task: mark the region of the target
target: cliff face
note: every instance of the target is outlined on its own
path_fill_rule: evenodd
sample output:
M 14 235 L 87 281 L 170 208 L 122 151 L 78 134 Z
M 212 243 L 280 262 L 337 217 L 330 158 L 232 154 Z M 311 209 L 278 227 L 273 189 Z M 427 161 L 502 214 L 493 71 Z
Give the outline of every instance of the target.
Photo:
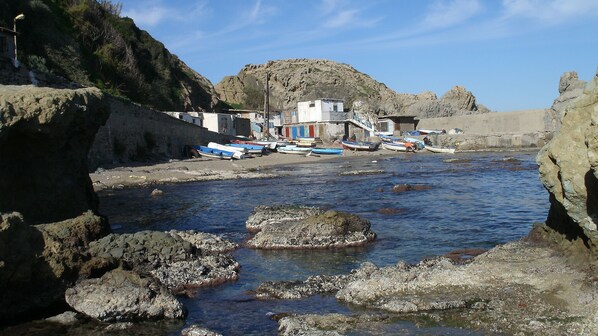
M 558 235 L 566 248 L 578 251 L 588 251 L 595 256 L 598 252 L 598 96 L 598 77 L 586 85 L 581 96 L 572 101 L 567 107 L 562 110 L 561 128 L 557 134 L 540 152 L 537 159 L 540 166 L 541 180 L 550 193 L 550 209 L 545 229 Z M 580 82 L 576 80 L 574 85 L 578 86 Z M 561 88 L 563 83 L 563 78 L 561 78 Z
M 49 73 L 86 86 L 96 86 L 104 91 L 160 110 L 193 111 L 211 111 L 218 107 L 218 99 L 210 81 L 185 65 L 177 56 L 171 54 L 164 46 L 145 31 L 139 29 L 131 19 L 120 17 L 120 5 L 105 1 L 88 0 L 28 1 L 0 0 L 0 26 L 11 27 L 14 16 L 20 13 L 25 13 L 25 20 L 19 21 L 19 59 L 23 65 L 39 73 Z M 0 84 L 22 84 L 23 78 L 14 78 L 0 75 Z
M 98 89 L 61 90 L 28 86 L 0 86 L 0 212 L 19 211 L 29 223 L 43 223 L 76 217 L 88 210 L 97 211 L 98 202 L 87 171 L 87 154 L 98 129 L 108 118 L 109 112 Z
M 234 107 L 259 108 L 263 106 L 263 91 L 267 71 L 270 75 L 270 104 L 273 109 L 295 110 L 298 101 L 311 100 L 321 98 L 337 98 L 345 100 L 345 108 L 350 108 L 355 101 L 362 101 L 364 110 L 380 115 L 411 115 L 423 118 L 471 114 L 489 112 L 486 108 L 477 105 L 473 94 L 462 87 L 457 86 L 438 99 L 434 93 L 426 92 L 417 95 L 396 93 L 385 85 L 358 71 L 349 65 L 326 60 L 308 59 L 291 59 L 268 62 L 260 65 L 247 65 L 235 76 L 226 77 L 214 87 L 222 100 Z

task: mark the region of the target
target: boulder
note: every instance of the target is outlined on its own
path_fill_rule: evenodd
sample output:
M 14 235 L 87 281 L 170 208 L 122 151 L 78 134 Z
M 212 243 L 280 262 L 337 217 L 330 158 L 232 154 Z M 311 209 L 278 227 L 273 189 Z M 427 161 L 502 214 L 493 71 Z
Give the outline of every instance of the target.
M 214 332 L 210 330 L 197 325 L 191 325 L 181 331 L 181 336 L 222 336 L 221 334 Z
M 270 219 L 261 221 L 261 230 L 247 242 L 248 247 L 267 249 L 292 248 L 298 248 L 302 249 L 359 246 L 366 244 L 374 240 L 376 235 L 370 228 L 370 222 L 355 215 L 331 210 L 328 211 L 300 208 L 293 220 L 288 214 L 289 207 L 273 208 L 263 208 L 254 210 L 253 218 L 259 217 L 259 211 L 273 211 L 267 218 L 277 218 L 281 220 Z M 312 211 L 316 213 L 305 217 L 305 214 Z M 285 214 L 280 216 L 278 210 Z
M 183 318 L 187 315 L 184 307 L 167 289 L 154 279 L 150 277 L 142 277 L 133 272 L 117 269 L 104 274 L 101 278 L 83 280 L 73 287 L 68 289 L 65 294 L 66 302 L 77 311 L 91 317 L 104 322 L 115 322 L 131 320 L 150 320 L 166 318 Z
M 540 173 L 540 179 L 550 194 L 550 210 L 544 227 L 537 227 L 536 233 L 555 233 L 558 241 L 565 247 L 576 254 L 596 256 L 598 252 L 598 113 L 598 76 L 586 85 L 582 95 L 565 109 L 562 117 L 560 130 L 555 136 L 540 152 L 537 157 Z M 596 258 L 592 256 L 593 263 L 596 264 Z M 574 86 L 579 84 L 574 80 Z M 572 85 L 561 85 L 568 87 Z
M 239 265 L 231 256 L 220 253 L 236 245 L 211 235 L 189 231 L 178 232 L 173 230 L 169 232 L 143 231 L 131 234 L 111 234 L 89 245 L 91 256 L 102 259 L 108 259 L 113 258 L 121 261 L 122 265 L 139 273 L 153 276 L 174 293 L 180 294 L 187 293 L 194 288 L 217 284 L 237 279 Z M 205 242 L 201 241 L 202 237 L 206 238 Z
M 22 317 L 31 317 L 38 313 L 42 314 L 53 305 L 60 304 L 64 299 L 64 291 L 77 280 L 81 269 L 84 268 L 89 259 L 87 251 L 90 242 L 106 234 L 109 230 L 106 221 L 102 218 L 89 211 L 78 217 L 55 223 L 32 226 L 24 220 L 22 215 L 17 213 L 3 214 L 0 223 L 0 323 Z
M 257 206 L 250 215 L 246 222 L 247 231 L 254 232 L 260 231 L 263 227 L 281 222 L 294 221 L 306 218 L 313 215 L 320 214 L 324 211 L 320 208 L 300 205 L 278 205 L 274 206 Z
M 87 155 L 98 128 L 108 119 L 109 111 L 100 90 L 91 88 L 73 90 L 44 88 L 28 86 L 0 86 L 0 159 L 0 199 L 0 212 L 19 211 L 30 224 L 48 223 L 76 217 L 88 210 L 98 211 L 98 202 L 87 170 Z

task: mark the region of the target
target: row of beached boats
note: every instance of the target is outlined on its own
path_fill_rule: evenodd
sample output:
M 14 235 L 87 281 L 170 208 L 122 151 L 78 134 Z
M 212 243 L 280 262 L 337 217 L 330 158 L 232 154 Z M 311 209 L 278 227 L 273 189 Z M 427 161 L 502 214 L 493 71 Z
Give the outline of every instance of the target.
M 213 142 L 208 143 L 207 146 L 189 146 L 187 150 L 188 155 L 194 157 L 205 157 L 223 159 L 241 159 L 264 155 L 272 152 L 276 152 L 284 154 L 292 154 L 308 156 L 313 155 L 339 155 L 343 154 L 343 150 L 362 151 L 375 151 L 381 148 L 392 151 L 401 152 L 414 152 L 425 149 L 431 152 L 438 153 L 454 153 L 456 149 L 431 146 L 426 144 L 421 140 L 413 138 L 401 138 L 386 136 L 381 136 L 382 142 L 376 142 L 354 141 L 345 140 L 341 141 L 342 148 L 331 148 L 317 147 L 316 142 L 304 139 L 296 142 L 280 141 L 259 141 L 235 140 L 230 143 L 224 144 Z

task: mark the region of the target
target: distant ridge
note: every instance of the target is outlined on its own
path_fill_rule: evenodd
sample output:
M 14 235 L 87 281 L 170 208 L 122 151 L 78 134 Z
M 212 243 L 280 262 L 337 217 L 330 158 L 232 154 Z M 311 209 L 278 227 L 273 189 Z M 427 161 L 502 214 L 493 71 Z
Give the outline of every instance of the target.
M 252 108 L 263 108 L 263 91 L 267 71 L 270 73 L 270 104 L 272 108 L 283 110 L 295 110 L 298 101 L 309 100 L 320 98 L 339 98 L 345 100 L 345 107 L 351 107 L 354 102 L 363 101 L 362 109 L 376 115 L 407 115 L 426 118 L 485 113 L 490 110 L 478 104 L 472 93 L 459 86 L 454 87 L 439 99 L 433 92 L 424 92 L 420 94 L 412 94 L 398 93 L 390 89 L 385 85 L 358 71 L 350 65 L 322 59 L 290 59 L 271 61 L 265 64 L 244 66 L 236 76 L 227 76 L 214 87 L 222 101 L 233 107 Z

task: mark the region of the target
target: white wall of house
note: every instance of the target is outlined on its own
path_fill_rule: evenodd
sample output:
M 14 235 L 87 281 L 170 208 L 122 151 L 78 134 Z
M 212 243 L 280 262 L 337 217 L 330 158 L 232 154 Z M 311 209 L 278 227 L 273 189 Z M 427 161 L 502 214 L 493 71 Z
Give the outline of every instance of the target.
M 334 99 L 317 99 L 319 100 L 298 102 L 297 119 L 297 123 L 305 122 L 328 121 L 344 120 L 346 117 L 344 112 L 343 101 Z
M 215 132 L 228 135 L 236 135 L 234 127 L 234 120 L 235 116 L 230 114 L 214 113 L 202 113 L 203 119 L 203 126 L 209 130 Z

